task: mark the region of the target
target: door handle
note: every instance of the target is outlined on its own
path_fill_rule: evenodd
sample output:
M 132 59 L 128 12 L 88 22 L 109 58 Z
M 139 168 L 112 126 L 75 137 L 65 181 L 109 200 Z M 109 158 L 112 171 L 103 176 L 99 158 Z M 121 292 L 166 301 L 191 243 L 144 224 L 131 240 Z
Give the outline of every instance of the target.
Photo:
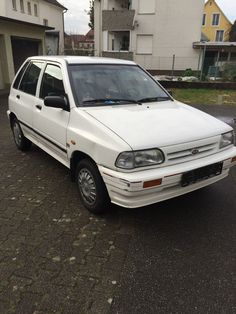
M 19 99 L 20 99 L 20 95 L 16 95 L 16 98 Z
M 40 105 L 36 105 L 36 107 L 38 110 L 42 110 L 42 106 Z

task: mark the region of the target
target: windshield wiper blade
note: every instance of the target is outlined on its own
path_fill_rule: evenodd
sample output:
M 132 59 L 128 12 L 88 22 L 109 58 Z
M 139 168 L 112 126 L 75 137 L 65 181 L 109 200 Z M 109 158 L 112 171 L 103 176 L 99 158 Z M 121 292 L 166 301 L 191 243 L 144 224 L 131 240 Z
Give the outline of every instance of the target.
M 101 103 L 109 104 L 120 103 L 127 103 L 140 104 L 140 102 L 135 100 L 129 99 L 118 99 L 106 98 L 108 99 L 104 98 L 106 99 L 93 99 L 85 101 L 83 101 L 83 104 Z
M 147 97 L 149 98 L 144 98 L 137 101 L 140 103 L 151 102 L 155 102 L 171 100 L 171 98 L 169 97 Z

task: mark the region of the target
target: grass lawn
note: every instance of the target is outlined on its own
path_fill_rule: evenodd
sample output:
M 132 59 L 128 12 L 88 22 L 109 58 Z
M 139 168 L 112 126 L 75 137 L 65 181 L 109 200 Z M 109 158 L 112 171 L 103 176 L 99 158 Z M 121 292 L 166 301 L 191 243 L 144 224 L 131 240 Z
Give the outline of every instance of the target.
M 210 104 L 208 105 L 215 104 L 219 104 L 217 105 L 223 104 L 236 105 L 236 91 L 234 90 L 226 90 L 198 89 L 173 89 L 175 88 L 171 89 L 173 93 L 173 96 L 175 99 L 188 104 L 204 104 Z

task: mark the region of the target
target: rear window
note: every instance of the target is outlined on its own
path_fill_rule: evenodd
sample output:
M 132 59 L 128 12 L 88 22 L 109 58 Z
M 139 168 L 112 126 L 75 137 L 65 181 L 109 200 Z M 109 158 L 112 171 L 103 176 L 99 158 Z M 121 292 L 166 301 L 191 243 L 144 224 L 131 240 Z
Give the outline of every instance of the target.
M 13 88 L 18 89 L 21 79 L 25 71 L 29 64 L 29 62 L 26 62 L 22 68 L 21 69 L 14 82 L 13 87 Z
M 25 72 L 23 77 L 21 81 L 19 89 L 22 91 L 31 95 L 35 95 L 36 93 L 37 86 L 39 77 L 43 64 L 42 62 L 32 62 L 29 66 Z

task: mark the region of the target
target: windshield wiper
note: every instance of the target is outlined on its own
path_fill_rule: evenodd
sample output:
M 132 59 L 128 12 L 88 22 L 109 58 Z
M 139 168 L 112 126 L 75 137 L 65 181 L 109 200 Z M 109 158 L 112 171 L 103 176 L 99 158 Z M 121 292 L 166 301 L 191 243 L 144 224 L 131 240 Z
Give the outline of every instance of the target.
M 90 104 L 98 104 L 98 103 L 111 105 L 117 103 L 130 103 L 142 105 L 141 104 L 139 101 L 128 99 L 118 99 L 106 98 L 108 99 L 104 98 L 106 99 L 93 99 L 85 101 L 82 102 L 83 105 Z
M 164 97 L 153 97 L 145 98 L 138 100 L 139 103 L 152 102 L 167 101 L 172 99 L 170 97 L 166 97 L 166 96 Z

